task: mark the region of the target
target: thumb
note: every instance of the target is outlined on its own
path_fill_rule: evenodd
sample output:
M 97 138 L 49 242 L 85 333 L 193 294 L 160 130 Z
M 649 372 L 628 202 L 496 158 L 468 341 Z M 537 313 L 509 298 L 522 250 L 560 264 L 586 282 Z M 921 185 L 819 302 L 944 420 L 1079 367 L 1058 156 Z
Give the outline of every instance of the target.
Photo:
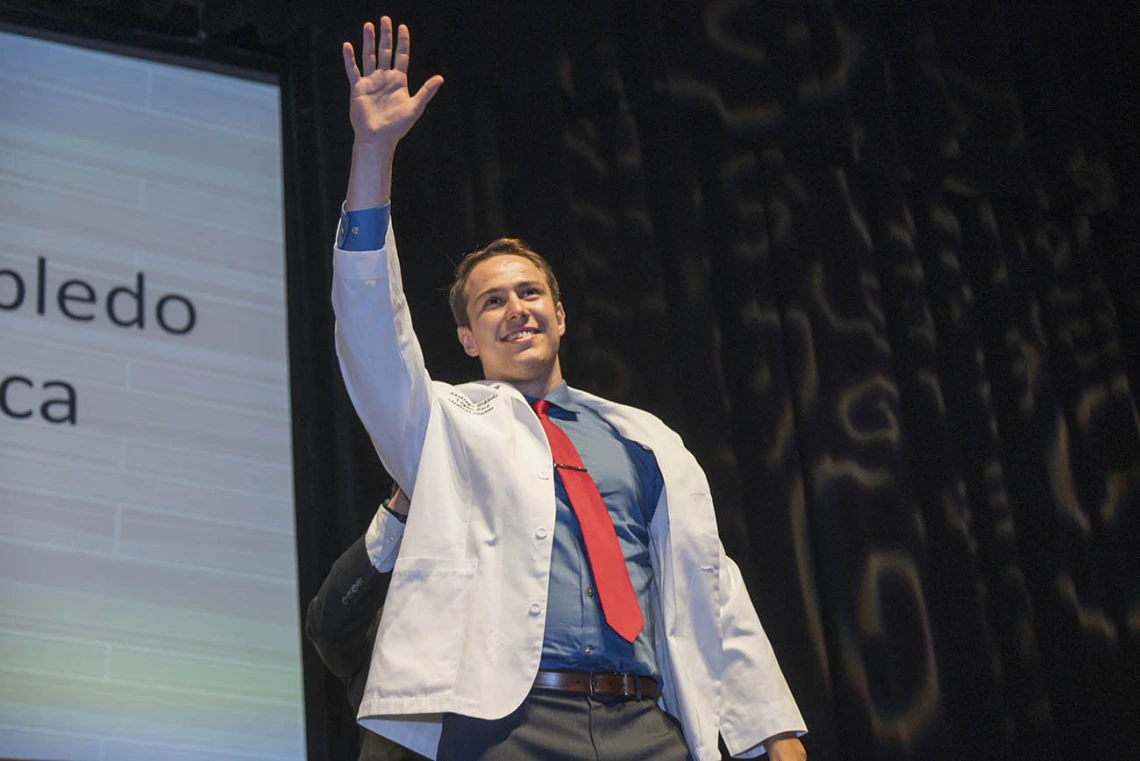
M 421 116 L 428 104 L 438 92 L 444 83 L 443 77 L 439 75 L 434 75 L 425 82 L 413 97 L 414 112 L 417 119 Z

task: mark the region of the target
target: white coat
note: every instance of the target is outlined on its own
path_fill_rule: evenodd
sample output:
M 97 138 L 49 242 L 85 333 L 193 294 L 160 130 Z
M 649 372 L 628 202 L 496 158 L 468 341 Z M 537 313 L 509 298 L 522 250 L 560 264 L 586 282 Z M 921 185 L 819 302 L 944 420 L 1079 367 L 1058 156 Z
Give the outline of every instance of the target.
M 395 563 L 358 719 L 361 725 L 434 759 L 443 711 L 495 720 L 521 705 L 536 675 L 542 651 L 555 507 L 551 452 L 540 424 L 522 394 L 507 383 L 490 381 L 452 386 L 429 379 L 403 294 L 394 237 L 389 226 L 384 250 L 364 252 L 334 250 L 333 303 L 338 323 L 336 345 L 347 389 L 386 469 L 400 484 L 413 485 L 413 500 L 406 527 L 382 511 L 369 533 L 370 549 L 387 548 L 380 565 Z M 718 732 L 733 756 L 752 757 L 765 752 L 761 741 L 783 731 L 807 731 L 734 563 L 722 552 L 705 474 L 675 432 L 650 413 L 570 389 L 575 401 L 593 408 L 623 436 L 653 450 L 665 484 L 650 528 L 652 566 L 659 596 L 656 651 L 662 678 L 662 707 L 680 720 L 693 757 L 699 761 L 718 759 Z

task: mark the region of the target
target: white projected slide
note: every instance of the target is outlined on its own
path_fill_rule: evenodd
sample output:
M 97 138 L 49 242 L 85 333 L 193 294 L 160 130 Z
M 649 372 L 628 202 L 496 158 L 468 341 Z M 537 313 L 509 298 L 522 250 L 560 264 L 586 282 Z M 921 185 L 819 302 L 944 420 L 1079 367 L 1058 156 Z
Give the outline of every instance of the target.
M 296 573 L 285 301 L 280 119 L 277 87 L 0 33 L 0 758 L 120 761 L 218 761 L 222 759 L 302 759 L 305 754 Z

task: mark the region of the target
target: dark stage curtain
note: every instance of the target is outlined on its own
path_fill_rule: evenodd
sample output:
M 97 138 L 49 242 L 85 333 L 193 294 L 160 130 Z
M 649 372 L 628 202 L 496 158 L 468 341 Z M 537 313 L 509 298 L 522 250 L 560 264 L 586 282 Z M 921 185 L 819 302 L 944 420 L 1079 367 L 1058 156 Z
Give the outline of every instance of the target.
M 904 3 L 710 1 L 444 2 L 235 4 L 203 0 L 201 18 L 207 33 L 248 25 L 284 46 L 290 198 L 291 290 L 302 595 L 312 594 L 334 557 L 362 531 L 388 485 L 343 393 L 332 352 L 328 260 L 351 144 L 338 44 L 381 10 L 412 26 L 413 81 L 441 72 L 448 82 L 398 154 L 393 212 L 409 297 L 430 370 L 443 381 L 467 380 L 479 371 L 457 348 L 444 294 L 456 257 L 502 234 L 522 237 L 550 259 L 562 278 L 569 324 L 562 364 L 571 384 L 654 411 L 679 431 L 709 473 L 726 549 L 737 559 L 810 728 L 809 758 L 826 760 L 1140 759 L 1140 430 L 1135 391 L 1140 380 L 1140 159 L 1136 7 L 1106 9 L 1059 1 L 920 0 Z M 356 733 L 339 688 L 306 651 L 311 757 L 350 758 Z

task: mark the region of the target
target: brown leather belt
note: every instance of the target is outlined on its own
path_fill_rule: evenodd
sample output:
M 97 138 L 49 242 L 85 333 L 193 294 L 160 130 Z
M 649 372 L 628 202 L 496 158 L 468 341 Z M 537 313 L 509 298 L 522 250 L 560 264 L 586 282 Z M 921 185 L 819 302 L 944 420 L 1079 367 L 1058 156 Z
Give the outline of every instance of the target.
M 651 677 L 617 673 L 595 673 L 539 670 L 533 686 L 535 689 L 610 697 L 627 697 L 656 699 L 660 693 L 656 681 Z

